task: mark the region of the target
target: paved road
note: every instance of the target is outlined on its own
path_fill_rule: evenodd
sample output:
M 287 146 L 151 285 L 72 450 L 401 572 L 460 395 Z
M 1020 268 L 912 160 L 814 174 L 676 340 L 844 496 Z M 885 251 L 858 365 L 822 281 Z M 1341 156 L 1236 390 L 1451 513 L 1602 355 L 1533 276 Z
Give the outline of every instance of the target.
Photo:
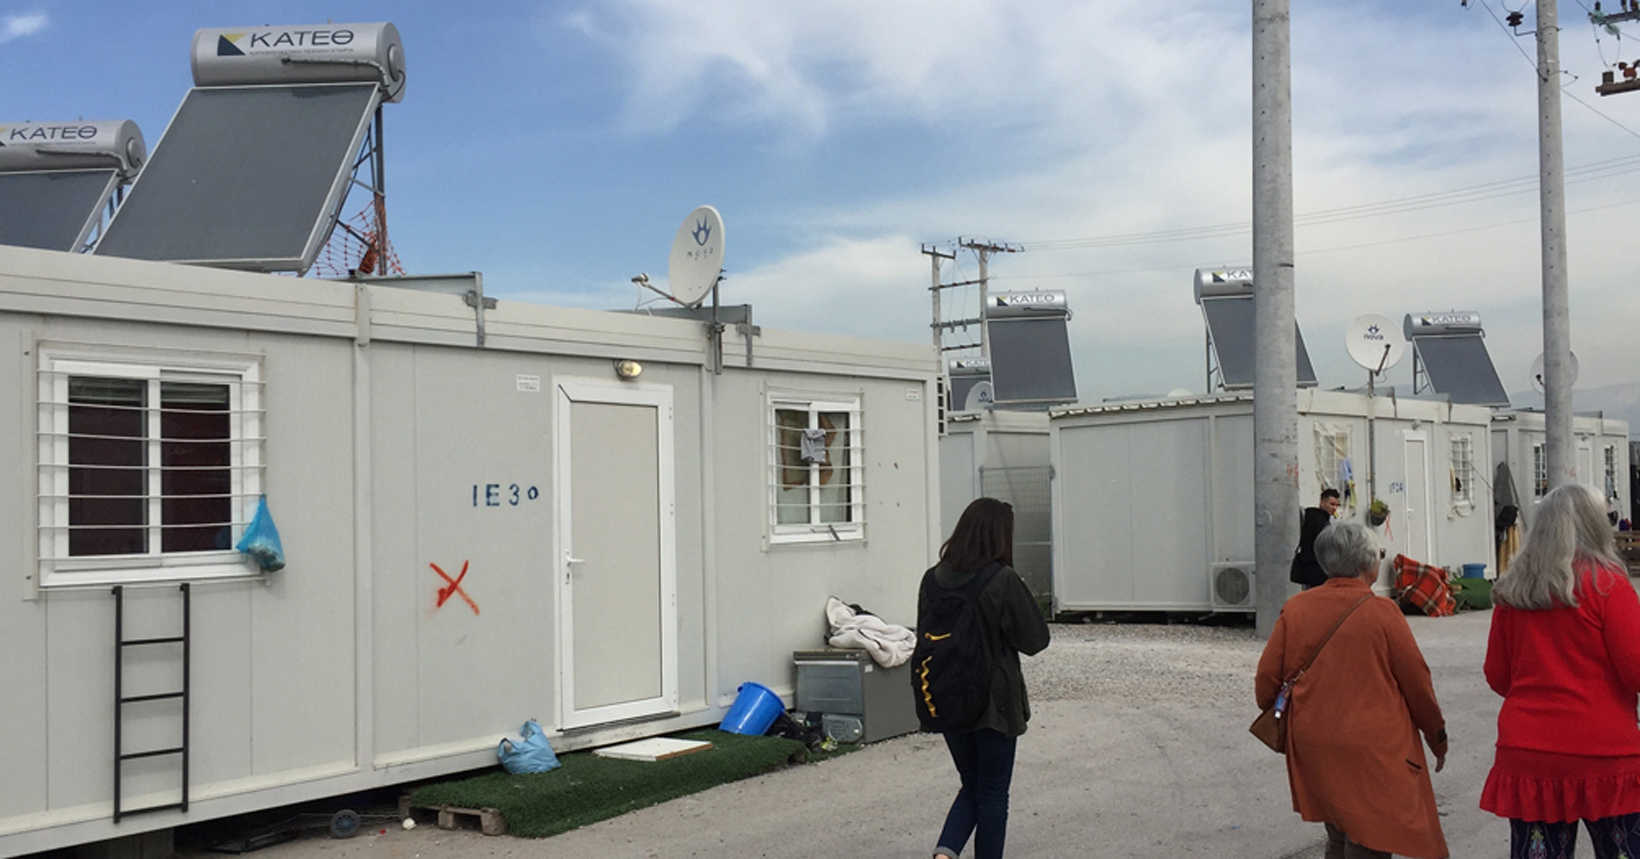
M 1248 630 L 1056 624 L 1054 645 L 1026 671 L 1044 690 L 1018 754 L 1009 837 L 1010 857 L 1214 857 L 1218 859 L 1320 859 L 1321 825 L 1303 823 L 1291 809 L 1283 763 L 1245 733 L 1253 715 L 1251 679 L 1260 646 Z M 941 742 L 935 737 L 911 736 L 881 743 L 842 758 L 746 780 L 542 841 L 446 832 L 427 826 L 341 842 L 317 838 L 268 849 L 262 859 L 520 857 L 535 859 L 639 859 L 643 857 L 928 857 L 956 780 Z M 1433 779 L 1453 857 L 1507 856 L 1507 825 L 1476 808 L 1490 760 L 1499 700 L 1485 687 L 1481 669 L 1490 612 L 1443 619 L 1409 618 L 1432 669 L 1453 744 L 1446 769 Z

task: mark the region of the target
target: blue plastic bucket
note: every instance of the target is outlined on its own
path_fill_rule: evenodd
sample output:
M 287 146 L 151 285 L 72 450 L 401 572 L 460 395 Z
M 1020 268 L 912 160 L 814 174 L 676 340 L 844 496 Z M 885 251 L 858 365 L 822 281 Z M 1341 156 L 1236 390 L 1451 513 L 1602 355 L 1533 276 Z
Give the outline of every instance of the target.
M 720 725 L 721 730 L 730 733 L 754 736 L 762 736 L 785 709 L 781 698 L 767 687 L 755 682 L 742 683 L 737 692 L 737 697 Z
M 1462 564 L 1463 578 L 1484 578 L 1485 574 L 1486 564 Z

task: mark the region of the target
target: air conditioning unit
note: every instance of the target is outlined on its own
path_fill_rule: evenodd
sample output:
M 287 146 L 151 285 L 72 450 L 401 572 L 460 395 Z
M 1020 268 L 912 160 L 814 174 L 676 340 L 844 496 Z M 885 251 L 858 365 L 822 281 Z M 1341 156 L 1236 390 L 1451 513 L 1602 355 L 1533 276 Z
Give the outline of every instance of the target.
M 1256 602 L 1254 566 L 1251 561 L 1214 563 L 1210 565 L 1208 585 L 1211 605 L 1214 611 L 1254 611 Z

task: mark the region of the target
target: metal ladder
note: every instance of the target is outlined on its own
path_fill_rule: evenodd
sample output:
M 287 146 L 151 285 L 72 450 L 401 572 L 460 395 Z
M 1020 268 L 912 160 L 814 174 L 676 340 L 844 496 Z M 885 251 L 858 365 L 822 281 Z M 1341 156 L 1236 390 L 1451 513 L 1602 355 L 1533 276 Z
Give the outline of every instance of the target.
M 187 812 L 189 796 L 189 747 L 191 594 L 189 583 L 182 583 L 180 587 L 183 611 L 181 634 L 176 636 L 134 639 L 126 640 L 124 626 L 124 586 L 113 586 L 113 592 L 116 602 L 114 691 L 115 697 L 113 822 L 118 824 L 124 816 L 175 809 Z M 122 807 L 122 782 L 124 765 L 128 761 L 167 755 L 180 755 L 180 801 L 131 809 Z M 181 743 L 175 747 L 159 748 L 127 753 L 124 748 L 123 736 L 125 705 L 172 699 L 181 699 Z M 180 645 L 182 662 L 182 688 L 178 691 L 128 696 L 124 692 L 124 659 L 126 648 Z

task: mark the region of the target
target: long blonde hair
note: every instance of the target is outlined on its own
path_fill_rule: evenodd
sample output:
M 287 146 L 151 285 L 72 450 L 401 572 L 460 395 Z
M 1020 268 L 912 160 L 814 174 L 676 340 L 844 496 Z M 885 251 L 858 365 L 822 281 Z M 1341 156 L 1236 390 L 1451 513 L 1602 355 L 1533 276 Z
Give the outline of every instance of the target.
M 1604 498 L 1594 488 L 1581 484 L 1569 484 L 1555 488 L 1546 495 L 1533 515 L 1523 546 L 1493 590 L 1495 601 L 1520 609 L 1535 610 L 1577 606 L 1580 584 L 1574 569 L 1574 562 L 1583 561 L 1612 570 L 1624 569 L 1616 553 L 1614 537 L 1606 515 Z

